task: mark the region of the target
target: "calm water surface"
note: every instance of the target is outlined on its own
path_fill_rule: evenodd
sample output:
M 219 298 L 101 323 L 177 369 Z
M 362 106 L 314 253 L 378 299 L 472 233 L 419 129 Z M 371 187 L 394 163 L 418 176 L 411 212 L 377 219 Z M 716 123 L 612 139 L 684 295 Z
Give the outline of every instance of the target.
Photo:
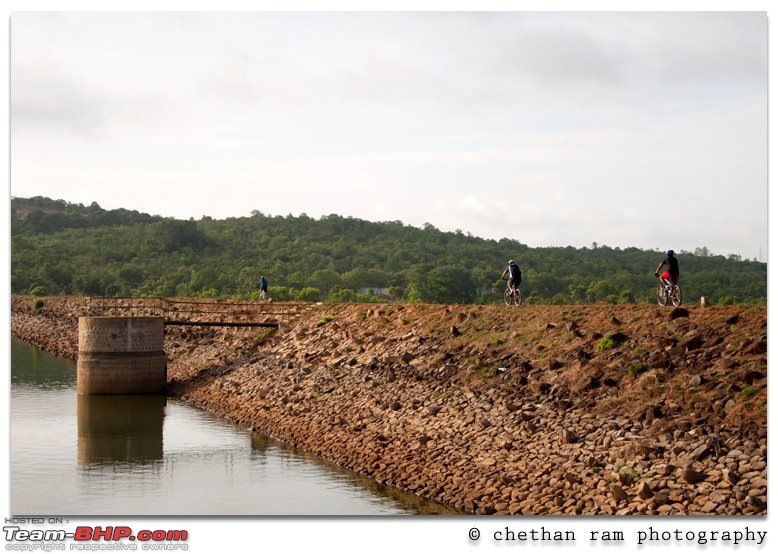
M 15 515 L 372 515 L 453 513 L 446 508 L 344 471 L 324 461 L 259 434 L 245 431 L 211 414 L 163 396 L 93 396 L 76 394 L 76 363 L 49 355 L 18 340 L 12 340 L 12 371 L 10 444 L 11 512 Z

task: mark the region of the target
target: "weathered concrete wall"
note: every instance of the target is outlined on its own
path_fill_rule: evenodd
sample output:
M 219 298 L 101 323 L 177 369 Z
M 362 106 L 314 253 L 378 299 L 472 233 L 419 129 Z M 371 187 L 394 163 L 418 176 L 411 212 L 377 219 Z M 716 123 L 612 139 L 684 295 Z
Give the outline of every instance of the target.
M 79 317 L 78 329 L 77 390 L 79 394 L 151 394 L 164 392 L 166 385 L 166 356 L 164 350 L 164 320 L 160 317 Z

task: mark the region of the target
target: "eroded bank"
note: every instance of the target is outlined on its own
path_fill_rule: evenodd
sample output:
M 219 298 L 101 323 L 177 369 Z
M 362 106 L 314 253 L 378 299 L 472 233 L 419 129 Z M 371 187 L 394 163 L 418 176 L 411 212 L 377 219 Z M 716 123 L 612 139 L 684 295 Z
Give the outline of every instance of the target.
M 574 514 L 766 514 L 766 309 L 729 307 L 692 308 L 679 312 L 652 306 L 523 306 L 517 309 L 494 306 L 365 305 L 317 305 L 278 330 L 168 327 L 165 338 L 169 391 L 195 405 L 319 455 L 376 480 L 475 513 Z M 56 354 L 76 358 L 80 298 L 46 298 L 42 309 L 33 310 L 31 297 L 12 298 L 12 333 Z

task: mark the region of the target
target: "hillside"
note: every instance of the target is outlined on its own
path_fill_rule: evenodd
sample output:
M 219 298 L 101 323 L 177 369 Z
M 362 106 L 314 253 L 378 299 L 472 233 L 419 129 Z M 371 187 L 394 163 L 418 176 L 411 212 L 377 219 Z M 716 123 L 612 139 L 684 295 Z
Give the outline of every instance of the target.
M 729 306 L 679 309 L 642 305 L 530 306 L 526 307 L 320 304 L 277 331 L 171 327 L 166 335 L 170 392 L 249 428 L 257 429 L 384 483 L 439 501 L 466 512 L 518 514 L 766 514 L 767 459 L 767 317 L 765 308 Z M 13 298 L 12 331 L 18 337 L 74 358 L 77 350 L 75 328 L 80 299 L 47 298 L 42 309 L 32 310 L 32 297 Z
M 510 257 L 516 260 L 523 270 L 522 290 L 527 303 L 578 304 L 597 302 L 621 303 L 652 302 L 656 280 L 653 273 L 663 253 L 632 248 L 622 249 L 593 244 L 591 248 L 533 248 L 514 238 L 487 240 L 459 232 L 445 233 L 429 225 L 417 229 L 397 221 L 372 222 L 332 215 L 316 219 L 305 216 L 268 216 L 256 211 L 249 217 L 182 221 L 122 210 L 105 211 L 95 204 L 87 207 L 41 198 L 12 200 L 11 287 L 14 293 L 127 296 L 256 297 L 258 276 L 267 275 L 274 300 L 385 302 L 391 300 L 446 304 L 499 304 L 505 285 L 499 278 Z M 696 301 L 706 295 L 713 304 L 766 304 L 767 289 L 767 264 L 712 254 L 703 246 L 693 252 L 679 252 L 685 298 Z

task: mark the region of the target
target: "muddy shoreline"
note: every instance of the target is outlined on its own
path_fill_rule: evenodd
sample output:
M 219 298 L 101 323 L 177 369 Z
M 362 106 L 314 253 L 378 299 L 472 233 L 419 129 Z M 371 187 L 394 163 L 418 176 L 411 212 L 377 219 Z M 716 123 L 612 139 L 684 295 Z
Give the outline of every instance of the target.
M 469 513 L 542 515 L 645 514 L 767 515 L 766 314 L 765 307 L 690 307 L 674 315 L 655 306 L 524 306 L 510 310 L 501 306 L 315 305 L 277 330 L 236 328 L 168 327 L 165 339 L 170 393 L 251 429 L 258 430 L 378 481 Z M 77 356 L 77 322 L 85 304 L 80 298 L 46 297 L 42 308 L 33 309 L 33 297 L 13 296 L 11 334 L 45 350 L 74 360 Z

